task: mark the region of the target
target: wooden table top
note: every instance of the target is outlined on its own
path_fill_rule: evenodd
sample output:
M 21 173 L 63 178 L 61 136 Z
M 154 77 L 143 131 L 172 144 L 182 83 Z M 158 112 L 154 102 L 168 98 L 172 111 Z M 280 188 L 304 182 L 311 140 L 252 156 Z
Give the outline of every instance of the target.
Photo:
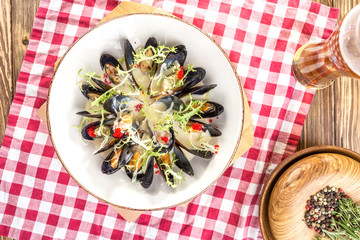
M 298 150 L 313 146 L 328 145 L 334 145 L 347 148 L 360 153 L 360 80 L 345 78 L 336 79 L 335 83 L 326 89 L 317 91 L 312 102 L 311 107 L 306 120 L 298 146 Z M 15 88 L 16 82 L 29 40 L 34 17 L 41 0 L 23 1 L 25 0 L 1 0 L 0 21 L 0 63 L 0 103 L 0 145 L 1 145 L 6 125 L 7 118 L 11 103 L 15 93 Z M 360 0 L 314 0 L 317 2 L 340 9 L 340 19 L 352 8 L 356 5 L 360 4 Z M 8 239 L 0 237 L 0 239 Z

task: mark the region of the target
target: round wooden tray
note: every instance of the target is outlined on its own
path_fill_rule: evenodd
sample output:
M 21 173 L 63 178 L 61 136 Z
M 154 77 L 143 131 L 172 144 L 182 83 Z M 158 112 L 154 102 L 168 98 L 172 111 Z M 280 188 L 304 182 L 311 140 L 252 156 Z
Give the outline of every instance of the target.
M 360 155 L 347 149 L 333 146 L 323 146 L 309 148 L 298 152 L 284 160 L 273 172 L 270 176 L 265 185 L 261 196 L 259 217 L 262 234 L 265 239 L 313 239 L 316 235 L 314 231 L 309 229 L 303 221 L 305 210 L 306 201 L 312 195 L 328 185 L 343 188 L 345 192 L 351 196 L 356 201 L 360 201 Z

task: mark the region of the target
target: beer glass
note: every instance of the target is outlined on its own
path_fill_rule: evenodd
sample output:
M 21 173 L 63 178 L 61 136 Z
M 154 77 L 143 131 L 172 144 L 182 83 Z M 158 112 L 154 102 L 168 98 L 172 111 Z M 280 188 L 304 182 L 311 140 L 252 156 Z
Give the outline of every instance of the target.
M 341 76 L 346 76 L 354 78 L 360 78 L 360 3 L 350 11 L 337 25 L 334 31 L 328 39 L 319 43 L 308 43 L 304 45 L 296 52 L 293 60 L 292 69 L 294 75 L 298 81 L 308 88 L 321 89 L 326 87 L 333 83 L 335 79 Z

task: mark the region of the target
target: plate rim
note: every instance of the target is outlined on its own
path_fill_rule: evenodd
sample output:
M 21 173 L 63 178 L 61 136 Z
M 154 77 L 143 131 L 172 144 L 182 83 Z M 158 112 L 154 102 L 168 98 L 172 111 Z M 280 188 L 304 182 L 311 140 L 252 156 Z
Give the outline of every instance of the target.
M 259 210 L 259 220 L 260 230 L 262 235 L 265 240 L 275 239 L 272 233 L 268 217 L 268 205 L 272 191 L 278 180 L 287 169 L 297 162 L 307 157 L 318 154 L 324 153 L 337 154 L 346 156 L 360 163 L 360 154 L 352 150 L 337 146 L 329 145 L 325 145 L 321 146 L 315 146 L 303 149 L 289 156 L 278 165 L 269 176 L 265 183 L 263 187 L 260 195 Z
M 81 35 L 76 41 L 71 44 L 63 55 L 57 60 L 54 72 L 51 81 L 48 92 L 46 104 L 46 120 L 50 138 L 55 151 L 62 165 L 74 181 L 83 189 L 88 193 L 103 202 L 116 207 L 123 209 L 135 211 L 151 211 L 162 210 L 175 207 L 181 205 L 187 204 L 197 197 L 202 194 L 215 184 L 225 171 L 230 167 L 231 163 L 234 158 L 240 143 L 241 137 L 244 129 L 245 113 L 245 107 L 244 90 L 239 77 L 235 68 L 229 57 L 219 44 L 208 34 L 204 31 L 196 26 L 182 19 L 176 17 L 176 16 L 159 13 L 132 13 L 115 17 L 99 23 L 95 26 L 91 28 Z M 148 15 L 157 16 L 174 19 L 182 23 L 194 28 L 202 33 L 206 37 L 213 42 L 218 49 L 219 49 L 226 59 L 231 67 L 236 78 L 239 88 L 240 94 L 242 101 L 242 123 L 239 135 L 236 142 L 235 147 L 227 163 L 224 168 L 218 176 L 206 187 L 198 193 L 190 198 L 183 201 L 179 203 L 161 207 L 151 208 L 135 208 L 123 206 L 118 205 L 110 202 L 100 197 L 93 193 L 82 185 L 72 174 L 68 169 L 62 159 L 58 151 L 53 139 L 50 121 L 49 108 L 50 97 L 53 83 L 58 69 L 62 62 L 65 57 L 75 44 L 82 39 L 82 38 L 95 29 L 112 21 L 127 17 L 136 16 L 139 15 Z

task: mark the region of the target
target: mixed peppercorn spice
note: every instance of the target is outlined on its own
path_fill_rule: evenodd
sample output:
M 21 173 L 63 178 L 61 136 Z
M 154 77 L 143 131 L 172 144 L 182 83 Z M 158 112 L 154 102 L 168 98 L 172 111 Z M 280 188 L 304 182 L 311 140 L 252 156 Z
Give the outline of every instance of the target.
M 314 230 L 321 235 L 325 235 L 323 231 L 331 231 L 335 230 L 331 223 L 332 218 L 339 218 L 333 213 L 339 211 L 339 200 L 344 197 L 349 198 L 344 192 L 341 188 L 337 188 L 328 186 L 326 187 L 310 197 L 307 201 L 305 216 L 305 221 L 308 227 Z

